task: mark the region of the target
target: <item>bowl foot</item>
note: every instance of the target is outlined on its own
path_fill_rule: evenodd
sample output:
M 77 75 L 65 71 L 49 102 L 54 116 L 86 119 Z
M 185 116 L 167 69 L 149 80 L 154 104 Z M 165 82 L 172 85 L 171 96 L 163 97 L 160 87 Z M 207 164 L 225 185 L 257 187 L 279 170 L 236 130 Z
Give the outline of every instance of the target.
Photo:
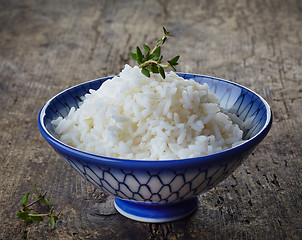
M 117 211 L 126 217 L 136 221 L 154 223 L 168 222 L 180 219 L 185 217 L 189 215 L 194 212 L 198 205 L 198 201 L 197 197 L 193 197 L 195 198 L 188 199 L 180 202 L 174 203 L 155 204 L 153 203 L 139 202 L 121 199 L 119 198 L 115 198 L 114 205 Z

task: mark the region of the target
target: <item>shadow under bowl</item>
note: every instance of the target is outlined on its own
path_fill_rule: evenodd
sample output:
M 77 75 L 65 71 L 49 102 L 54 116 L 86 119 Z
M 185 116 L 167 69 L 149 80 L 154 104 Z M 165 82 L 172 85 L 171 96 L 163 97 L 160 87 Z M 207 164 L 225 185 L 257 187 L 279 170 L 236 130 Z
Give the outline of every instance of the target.
M 106 157 L 81 151 L 65 144 L 59 140 L 54 130 L 54 126 L 51 122 L 59 117 L 66 117 L 71 107 L 78 108 L 82 97 L 92 89 L 96 90 L 107 80 L 113 78 L 113 76 L 86 82 L 70 88 L 56 95 L 45 104 L 39 113 L 38 122 L 39 129 L 42 135 L 55 151 L 80 175 L 95 186 L 114 196 L 115 196 L 115 207 L 120 213 L 128 218 L 144 222 L 167 222 L 182 218 L 192 213 L 196 208 L 198 204 L 197 196 L 217 185 L 232 173 L 250 154 L 268 133 L 272 124 L 272 113 L 270 107 L 264 99 L 252 91 L 235 83 L 221 79 L 202 75 L 177 73 L 180 76 L 186 79 L 192 79 L 201 84 L 207 83 L 211 91 L 215 93 L 219 100 L 221 107 L 234 113 L 243 121 L 252 118 L 250 126 L 244 133 L 245 142 L 240 145 L 222 152 L 200 157 L 176 160 L 165 160 L 155 161 L 121 159 Z

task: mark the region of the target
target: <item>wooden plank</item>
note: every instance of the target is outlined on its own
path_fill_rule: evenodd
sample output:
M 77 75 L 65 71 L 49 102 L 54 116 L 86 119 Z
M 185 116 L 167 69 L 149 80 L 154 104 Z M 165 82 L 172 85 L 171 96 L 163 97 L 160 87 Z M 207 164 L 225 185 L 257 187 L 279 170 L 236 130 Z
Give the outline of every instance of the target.
M 238 1 L 230 0 L 208 1 L 118 1 L 24 1 L 0 1 L 0 99 L 1 105 L 0 120 L 0 239 L 300 239 L 302 234 L 301 198 L 302 160 L 301 144 L 302 66 L 302 6 L 300 1 Z M 175 222 L 160 224 L 150 224 L 131 221 L 123 217 L 114 210 L 111 197 L 87 183 L 59 158 L 40 135 L 37 126 L 37 116 L 40 109 L 49 98 L 70 86 L 100 77 L 118 74 L 126 63 L 134 64 L 127 54 L 143 43 L 151 44 L 160 37 L 163 24 L 176 36 L 163 48 L 167 56 L 181 55 L 178 71 L 211 75 L 235 81 L 256 91 L 268 101 L 274 113 L 273 127 L 268 136 L 247 161 L 219 186 L 200 196 L 199 209 L 191 216 Z M 47 222 L 26 224 L 17 219 L 15 214 L 20 205 L 20 200 L 24 192 L 31 190 L 35 182 L 42 191 L 47 190 L 49 197 L 62 214 L 55 230 L 50 232 Z

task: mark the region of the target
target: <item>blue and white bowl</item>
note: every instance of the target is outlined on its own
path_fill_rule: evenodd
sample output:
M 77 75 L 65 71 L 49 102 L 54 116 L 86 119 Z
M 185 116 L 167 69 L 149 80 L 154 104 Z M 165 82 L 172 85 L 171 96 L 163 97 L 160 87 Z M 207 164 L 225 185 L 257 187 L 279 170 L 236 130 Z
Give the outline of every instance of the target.
M 115 197 L 115 208 L 123 215 L 131 219 L 146 222 L 165 222 L 180 219 L 192 213 L 196 208 L 198 204 L 197 196 L 217 185 L 227 177 L 242 163 L 269 132 L 272 122 L 272 113 L 268 104 L 264 99 L 252 91 L 235 83 L 216 78 L 199 75 L 178 73 L 178 75 L 186 79 L 192 79 L 200 83 L 207 83 L 212 91 L 217 95 L 221 106 L 227 110 L 231 109 L 243 121 L 249 118 L 254 117 L 250 127 L 244 134 L 246 141 L 240 145 L 225 151 L 206 156 L 187 159 L 153 161 L 120 159 L 101 156 L 92 154 L 76 149 L 65 144 L 58 139 L 51 121 L 61 116 L 65 118 L 71 107 L 78 107 L 81 97 L 90 91 L 89 89 L 98 89 L 104 81 L 113 78 L 108 77 L 86 82 L 68 89 L 55 96 L 46 103 L 41 110 L 38 119 L 38 123 L 41 134 L 59 155 L 77 172 L 90 183 Z

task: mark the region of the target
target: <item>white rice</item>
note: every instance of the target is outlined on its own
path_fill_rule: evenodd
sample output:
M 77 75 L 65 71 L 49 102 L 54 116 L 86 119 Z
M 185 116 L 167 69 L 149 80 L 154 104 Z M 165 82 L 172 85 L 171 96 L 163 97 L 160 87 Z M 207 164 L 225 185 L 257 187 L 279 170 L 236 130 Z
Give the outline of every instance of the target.
M 110 80 L 105 81 L 97 91 L 92 90 L 84 96 L 81 106 L 77 109 L 72 108 L 65 118 L 60 117 L 51 122 L 56 126 L 55 130 L 62 142 L 84 151 L 109 157 L 129 159 L 152 160 L 179 159 L 197 157 L 219 152 L 242 143 L 242 131 L 220 107 L 215 94 L 211 93 L 207 84 L 200 85 L 193 80 L 186 80 L 178 76 L 173 72 L 166 74 L 166 80 L 157 74 L 151 74 L 150 78 L 145 77 L 137 66 L 133 67 L 126 65 L 123 71 L 117 76 Z

